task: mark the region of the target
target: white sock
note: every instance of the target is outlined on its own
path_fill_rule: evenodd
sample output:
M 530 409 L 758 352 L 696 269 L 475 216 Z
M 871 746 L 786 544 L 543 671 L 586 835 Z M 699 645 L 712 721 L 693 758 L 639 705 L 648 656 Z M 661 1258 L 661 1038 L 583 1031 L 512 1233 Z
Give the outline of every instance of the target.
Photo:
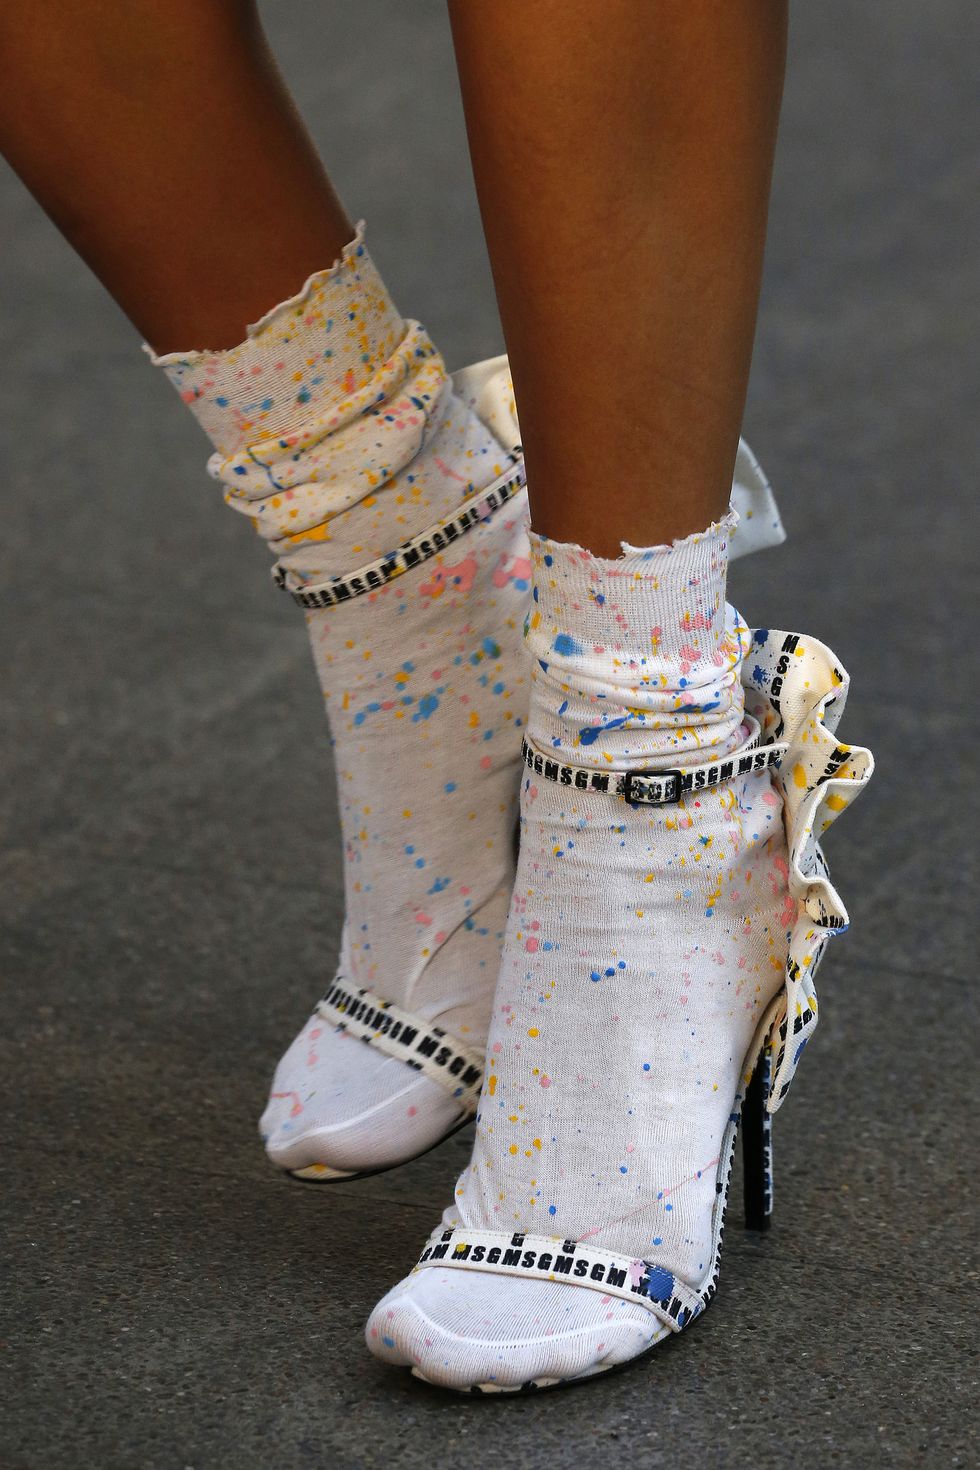
M 305 614 L 326 702 L 339 789 L 345 865 L 346 923 L 338 978 L 445 1030 L 471 1060 L 481 1061 L 513 875 L 519 750 L 528 696 L 522 637 L 530 574 L 522 492 L 492 518 L 465 531 L 447 550 L 361 596 Z M 354 572 L 438 522 L 514 467 L 515 458 L 471 408 L 455 397 L 442 358 L 419 323 L 401 319 L 363 245 L 362 226 L 336 266 L 311 278 L 299 296 L 273 310 L 231 351 L 173 354 L 157 359 L 216 446 L 209 467 L 231 505 L 249 515 L 278 557 L 280 574 L 294 592 Z M 458 1090 L 356 1039 L 315 1012 L 278 1065 L 261 1127 L 274 1162 L 316 1177 L 386 1167 L 426 1149 L 465 1115 Z M 322 996 L 329 975 L 311 976 L 311 991 Z
M 718 1157 L 748 1051 L 765 1011 L 783 983 L 788 930 L 797 914 L 786 887 L 787 854 L 781 800 L 765 770 L 658 807 L 629 806 L 621 797 L 572 789 L 526 772 L 522 792 L 521 851 L 488 1044 L 488 1063 L 471 1166 L 462 1175 L 444 1227 L 528 1233 L 579 1241 L 657 1264 L 696 1289 L 711 1271 Z M 731 518 L 669 548 L 631 549 L 615 562 L 532 535 L 535 597 L 527 635 L 535 667 L 528 735 L 539 751 L 593 769 L 659 770 L 716 759 L 745 743 L 740 665 L 748 644 L 746 627 L 724 599 Z M 505 1387 L 582 1376 L 630 1358 L 667 1332 L 659 1318 L 643 1305 L 559 1280 L 521 1280 L 488 1271 L 427 1266 L 400 1284 L 378 1305 L 367 1328 L 371 1351 L 448 1387 Z

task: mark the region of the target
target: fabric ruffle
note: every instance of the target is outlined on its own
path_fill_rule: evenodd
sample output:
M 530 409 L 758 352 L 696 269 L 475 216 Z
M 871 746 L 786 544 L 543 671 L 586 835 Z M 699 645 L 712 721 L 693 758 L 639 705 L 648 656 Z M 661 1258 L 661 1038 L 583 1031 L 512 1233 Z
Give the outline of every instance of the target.
M 841 743 L 835 735 L 845 704 L 850 678 L 831 651 L 815 637 L 757 628 L 742 667 L 746 711 L 760 721 L 762 742 L 786 741 L 790 745 L 775 780 L 784 798 L 784 817 L 788 846 L 788 888 L 797 905 L 797 917 L 790 933 L 784 992 L 779 999 L 767 1046 L 772 1050 L 771 1081 L 766 1105 L 769 1113 L 777 1111 L 788 1091 L 803 1051 L 816 1026 L 818 1012 L 814 976 L 829 940 L 849 927 L 847 911 L 831 880 L 818 839 L 858 795 L 873 774 L 874 760 L 868 748 Z

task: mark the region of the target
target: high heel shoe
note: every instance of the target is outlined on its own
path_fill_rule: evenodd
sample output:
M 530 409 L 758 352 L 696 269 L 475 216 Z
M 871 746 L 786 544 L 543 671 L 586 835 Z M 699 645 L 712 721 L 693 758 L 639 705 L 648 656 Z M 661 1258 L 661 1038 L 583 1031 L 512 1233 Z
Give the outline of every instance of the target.
M 415 1271 L 379 1304 L 368 1325 L 368 1343 L 379 1358 L 411 1366 L 414 1376 L 473 1393 L 531 1391 L 589 1379 L 634 1360 L 669 1336 L 690 1328 L 716 1295 L 725 1214 L 738 1131 L 742 1126 L 746 1227 L 758 1231 L 769 1227 L 773 1202 L 771 1119 L 784 1100 L 818 1018 L 813 977 L 829 940 L 847 929 L 847 913 L 832 885 L 817 839 L 865 786 L 874 769 L 870 751 L 838 742 L 835 733 L 845 702 L 848 677 L 827 648 L 812 638 L 757 629 L 742 667 L 746 716 L 758 728 L 749 745 L 726 759 L 676 771 L 645 774 L 577 768 L 526 750 L 524 759 L 538 777 L 587 793 L 599 790 L 645 806 L 673 805 L 684 791 L 690 796 L 731 782 L 734 802 L 741 773 L 774 764 L 785 832 L 784 893 L 792 915 L 783 929 L 784 962 L 781 986 L 758 1016 L 717 1145 L 711 1144 L 714 1192 L 705 1239 L 704 1269 L 697 1280 L 684 1279 L 654 1255 L 631 1256 L 592 1244 L 596 1237 L 617 1227 L 618 1219 L 597 1223 L 574 1239 L 466 1225 L 460 1204 L 450 1208 L 424 1249 Z M 567 1297 L 600 1292 L 610 1306 L 594 1314 L 596 1345 L 592 1359 L 582 1356 L 574 1369 L 554 1371 L 547 1333 L 534 1338 L 541 1369 L 520 1379 L 508 1366 L 504 1319 L 497 1334 L 485 1290 L 470 1308 L 472 1339 L 448 1327 L 457 1296 L 461 1319 L 466 1304 L 449 1279 L 458 1270 L 521 1278 L 533 1302 L 525 1316 L 545 1322 L 547 1282 Z M 635 1347 L 613 1359 L 603 1353 L 604 1320 L 627 1303 Z M 493 1129 L 498 1115 L 485 1087 L 477 1127 Z M 455 1341 L 466 1345 L 467 1365 L 457 1371 L 451 1361 Z M 432 1305 L 442 1302 L 444 1316 L 437 1324 Z M 510 1296 L 508 1323 L 518 1310 Z M 658 1208 L 651 1196 L 641 1208 Z M 436 1268 L 430 1292 L 425 1279 Z

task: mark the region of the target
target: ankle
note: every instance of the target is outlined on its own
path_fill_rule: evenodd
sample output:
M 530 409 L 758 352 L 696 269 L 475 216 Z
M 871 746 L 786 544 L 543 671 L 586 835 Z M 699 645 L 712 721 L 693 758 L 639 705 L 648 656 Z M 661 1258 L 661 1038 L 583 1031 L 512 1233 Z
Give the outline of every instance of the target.
M 248 516 L 274 552 L 300 581 L 342 574 L 382 555 L 449 514 L 477 488 L 482 488 L 505 470 L 508 460 L 494 434 L 456 397 L 443 359 L 420 322 L 402 319 L 363 243 L 363 223 L 336 265 L 311 277 L 302 290 L 252 326 L 244 343 L 228 351 L 155 357 L 216 448 L 208 472 L 223 485 L 227 503 Z M 425 473 L 415 472 L 421 450 L 427 450 Z
M 742 742 L 744 701 L 739 668 L 748 644 L 748 632 L 736 610 L 725 603 L 729 536 L 735 520 L 733 513 L 704 532 L 671 545 L 643 550 L 625 545 L 622 558 L 604 561 L 581 548 L 531 534 L 535 600 L 528 623 L 528 641 L 535 665 L 529 735 L 540 747 L 577 763 L 596 766 L 657 767 L 727 754 Z

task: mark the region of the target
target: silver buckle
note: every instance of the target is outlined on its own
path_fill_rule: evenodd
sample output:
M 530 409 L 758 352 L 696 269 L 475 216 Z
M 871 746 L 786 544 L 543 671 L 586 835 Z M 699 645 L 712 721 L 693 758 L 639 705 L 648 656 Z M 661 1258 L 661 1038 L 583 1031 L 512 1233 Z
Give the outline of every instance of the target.
M 625 773 L 623 785 L 623 798 L 628 804 L 675 805 L 681 800 L 683 772 L 678 769 L 666 769 L 658 771 L 633 771 Z M 633 792 L 633 780 L 656 780 L 662 782 L 667 781 L 671 777 L 675 779 L 672 794 L 655 797 Z

